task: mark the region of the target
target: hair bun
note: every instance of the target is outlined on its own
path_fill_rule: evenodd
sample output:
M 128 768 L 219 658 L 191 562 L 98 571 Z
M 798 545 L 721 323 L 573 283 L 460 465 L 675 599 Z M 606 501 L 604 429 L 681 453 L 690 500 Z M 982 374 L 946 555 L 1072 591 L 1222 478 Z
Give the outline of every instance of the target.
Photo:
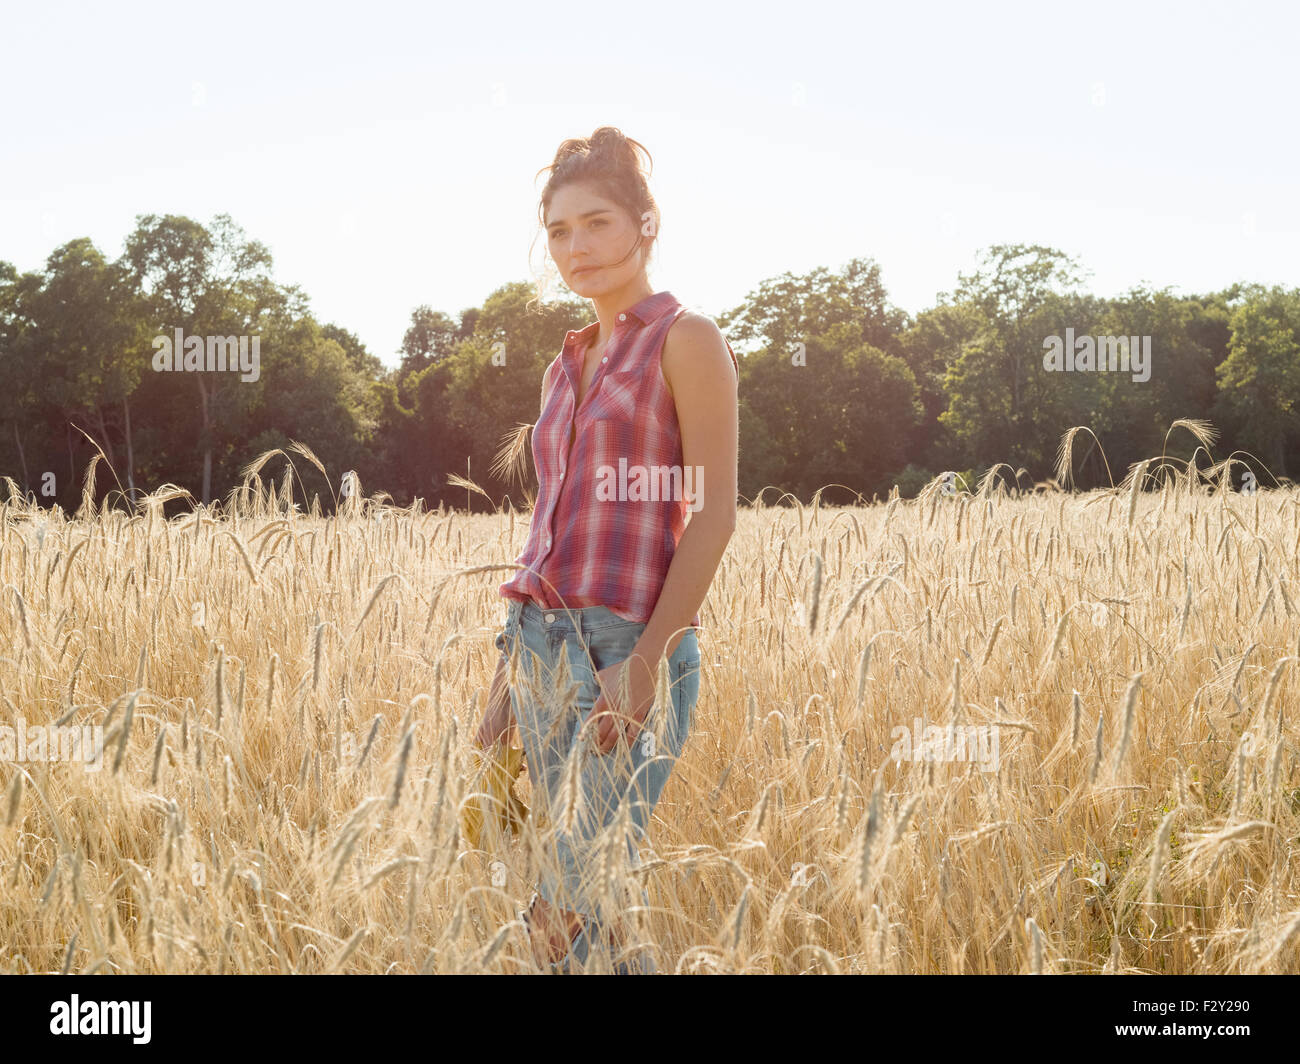
M 614 127 L 605 126 L 597 129 L 588 140 L 591 153 L 618 158 L 631 157 L 635 164 L 635 154 L 631 148 L 625 135 L 618 129 Z

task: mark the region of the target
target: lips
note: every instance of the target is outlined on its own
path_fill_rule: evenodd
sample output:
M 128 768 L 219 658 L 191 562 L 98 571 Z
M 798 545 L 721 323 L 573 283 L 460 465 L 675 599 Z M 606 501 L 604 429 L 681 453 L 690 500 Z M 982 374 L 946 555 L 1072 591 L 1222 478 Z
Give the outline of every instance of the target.
M 574 276 L 596 271 L 598 267 L 591 266 L 589 267 L 582 267 L 574 270 Z

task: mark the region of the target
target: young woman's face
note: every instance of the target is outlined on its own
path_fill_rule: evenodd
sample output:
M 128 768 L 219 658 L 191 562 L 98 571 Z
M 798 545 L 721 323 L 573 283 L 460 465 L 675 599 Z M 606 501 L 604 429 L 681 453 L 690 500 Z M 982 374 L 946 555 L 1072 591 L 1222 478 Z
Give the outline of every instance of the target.
M 589 297 L 605 291 L 613 291 L 633 281 L 644 266 L 644 254 L 634 253 L 619 263 L 642 238 L 641 227 L 635 224 L 625 210 L 581 184 L 572 182 L 562 186 L 553 193 L 547 218 L 547 234 L 549 251 L 568 287 L 579 295 Z

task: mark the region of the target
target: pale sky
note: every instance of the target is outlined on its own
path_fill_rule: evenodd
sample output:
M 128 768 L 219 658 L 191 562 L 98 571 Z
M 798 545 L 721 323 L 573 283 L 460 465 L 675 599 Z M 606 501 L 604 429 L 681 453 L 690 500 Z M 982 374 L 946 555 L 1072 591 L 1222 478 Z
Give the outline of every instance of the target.
M 563 139 L 612 124 L 649 147 L 663 224 L 652 286 L 716 316 L 768 277 L 874 257 L 893 303 L 915 314 L 975 265 L 977 250 L 995 243 L 1042 243 L 1066 251 L 1092 272 L 1088 289 L 1108 297 L 1144 280 L 1184 292 L 1213 290 L 1237 280 L 1300 285 L 1300 141 L 1296 137 L 1300 16 L 1294 3 L 716 4 L 334 4 L 0 3 L 0 260 L 37 270 L 57 244 L 86 235 L 114 259 L 140 213 L 178 213 L 205 223 L 224 211 L 274 254 L 276 280 L 304 288 L 319 319 L 348 328 L 390 366 L 412 310 L 423 302 L 454 316 L 509 280 L 528 280 L 543 168 Z

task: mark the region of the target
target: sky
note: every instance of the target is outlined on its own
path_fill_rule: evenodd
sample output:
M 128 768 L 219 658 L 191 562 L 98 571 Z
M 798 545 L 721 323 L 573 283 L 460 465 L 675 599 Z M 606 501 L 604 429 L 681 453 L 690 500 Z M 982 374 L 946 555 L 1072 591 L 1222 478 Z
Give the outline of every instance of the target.
M 545 260 L 537 213 L 543 176 L 561 141 L 611 124 L 648 147 L 663 225 L 651 285 L 716 318 L 767 279 L 874 258 L 892 303 L 914 314 L 931 305 L 994 243 L 1042 243 L 1075 257 L 1092 292 L 1111 297 L 1143 282 L 1185 293 L 1215 290 L 1237 281 L 1300 285 L 1300 139 L 1295 136 L 1300 88 L 1300 6 L 1287 3 L 698 4 L 297 4 L 228 2 L 220 5 L 0 3 L 0 260 L 37 271 L 57 245 L 84 235 L 115 259 L 139 214 L 181 214 L 205 223 L 224 212 L 272 252 L 276 280 L 303 288 L 318 319 L 348 328 L 390 366 L 417 305 L 457 315 L 509 281 L 530 281 Z

